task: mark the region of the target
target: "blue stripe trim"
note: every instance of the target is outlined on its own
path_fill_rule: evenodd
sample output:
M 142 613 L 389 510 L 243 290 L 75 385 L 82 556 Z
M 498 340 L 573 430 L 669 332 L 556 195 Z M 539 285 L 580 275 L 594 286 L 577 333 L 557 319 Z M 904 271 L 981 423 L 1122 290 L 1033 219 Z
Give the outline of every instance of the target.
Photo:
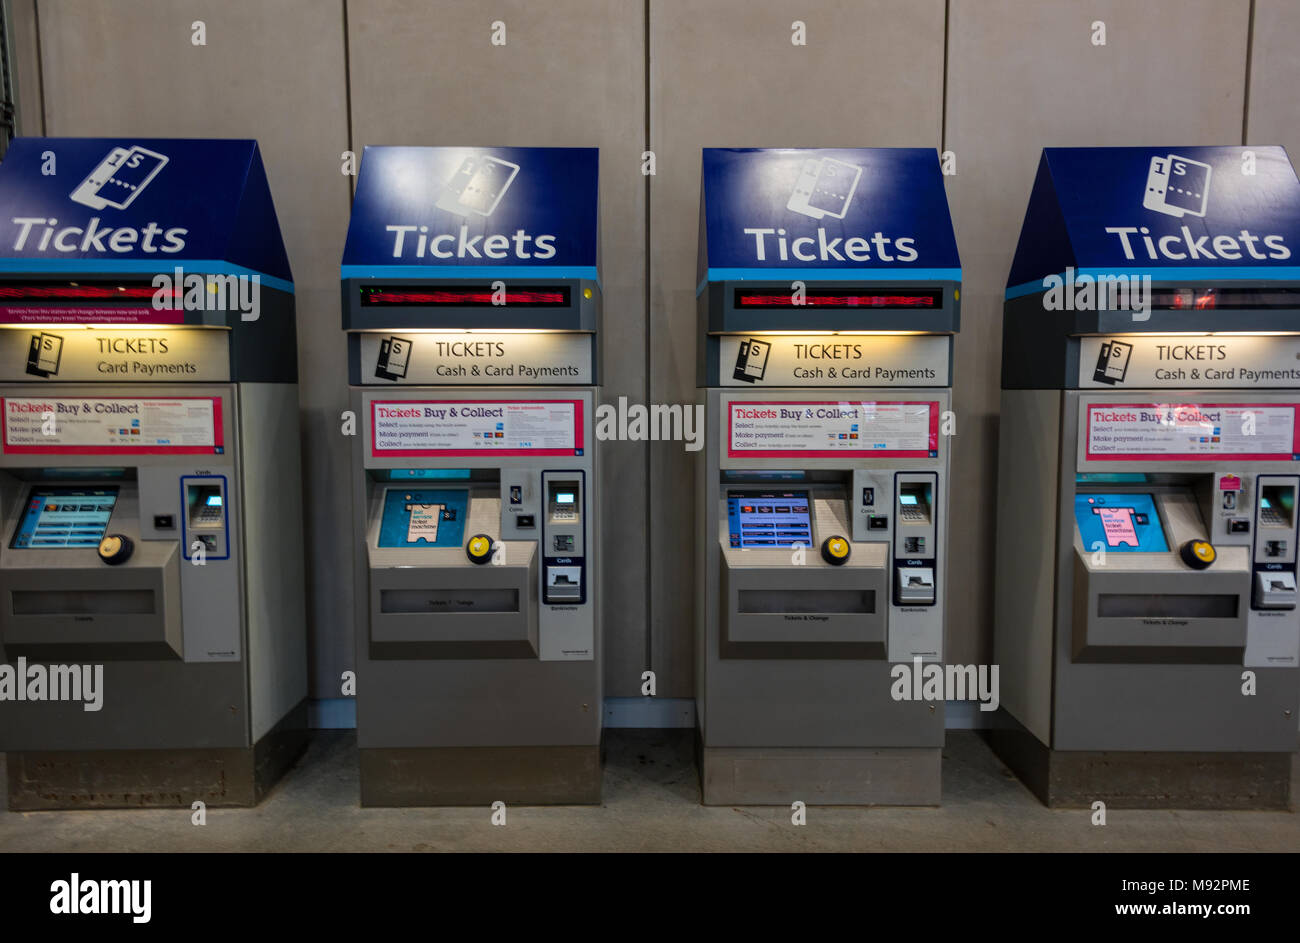
M 294 294 L 294 283 L 253 269 L 218 260 L 175 259 L 170 267 L 162 267 L 158 263 L 164 260 L 106 259 L 80 257 L 73 259 L 34 259 L 8 258 L 0 259 L 0 272 L 20 272 L 76 274 L 117 273 L 170 274 L 178 266 L 188 273 L 247 276 L 257 275 L 261 283 L 290 294 Z
M 907 281 L 927 280 L 960 281 L 962 273 L 960 268 L 799 268 L 770 267 L 766 268 L 711 268 L 707 270 L 706 281 L 749 280 L 777 281 L 789 278 L 807 281 Z
M 594 281 L 601 286 L 596 267 L 568 266 L 511 266 L 479 265 L 459 266 L 423 264 L 407 264 L 403 265 L 341 265 L 341 278 L 414 278 L 463 279 L 502 278 L 519 279 L 536 278 L 585 279 Z
M 1076 276 L 1088 275 L 1094 278 L 1102 276 L 1149 276 L 1154 281 L 1172 282 L 1190 280 L 1209 280 L 1300 281 L 1300 267 L 1287 266 L 1268 267 L 1189 266 L 1185 267 L 1133 268 L 1080 268 L 1075 271 Z M 1006 288 L 1005 297 L 1009 300 L 1044 291 L 1043 277 Z M 1060 279 L 1065 279 L 1065 271 L 1054 273 Z
M 341 697 L 309 701 L 308 705 L 309 717 L 308 724 L 311 729 L 350 729 L 356 727 L 356 698 Z

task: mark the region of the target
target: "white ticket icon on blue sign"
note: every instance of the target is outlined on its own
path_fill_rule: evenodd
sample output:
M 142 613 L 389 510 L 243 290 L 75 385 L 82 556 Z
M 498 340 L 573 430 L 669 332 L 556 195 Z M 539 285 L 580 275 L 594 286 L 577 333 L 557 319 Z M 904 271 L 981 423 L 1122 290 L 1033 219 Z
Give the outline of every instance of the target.
M 463 216 L 473 214 L 490 216 L 519 172 L 519 165 L 488 155 L 467 157 L 461 164 L 455 175 L 448 181 L 436 202 L 437 208 Z
M 830 218 L 843 219 L 858 185 L 862 172 L 860 168 L 832 158 L 810 158 L 803 161 L 800 175 L 787 204 L 787 209 L 815 219 Z
M 97 210 L 112 207 L 125 210 L 168 162 L 168 157 L 138 146 L 129 148 L 115 147 L 70 195 L 73 201 Z
M 1165 157 L 1153 157 L 1150 162 L 1143 203 L 1144 208 L 1179 218 L 1185 215 L 1205 217 L 1208 203 L 1208 189 L 1212 168 L 1209 164 L 1171 154 Z

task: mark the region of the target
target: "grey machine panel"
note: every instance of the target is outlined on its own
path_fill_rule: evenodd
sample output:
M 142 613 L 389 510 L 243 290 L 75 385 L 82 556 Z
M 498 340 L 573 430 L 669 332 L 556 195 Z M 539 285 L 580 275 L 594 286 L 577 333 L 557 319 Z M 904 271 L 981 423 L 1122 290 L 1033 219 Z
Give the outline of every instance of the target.
M 7 654 L 40 661 L 166 659 L 180 659 L 183 655 L 179 552 L 176 542 L 142 542 L 139 536 L 136 488 L 131 485 L 122 485 L 108 531 L 126 535 L 138 547 L 129 560 L 120 566 L 108 567 L 98 557 L 95 548 L 13 551 L 0 558 L 0 604 L 5 618 L 0 623 L 0 636 Z M 5 516 L 6 534 L 12 534 L 18 520 Z
M 1007 390 L 1002 392 L 1000 417 L 996 551 L 999 564 L 996 569 L 994 662 L 1000 666 L 1000 705 L 1045 745 L 1051 741 L 1053 657 L 1054 598 L 1060 451 L 1061 392 L 1049 390 Z
M 133 557 L 113 568 L 99 561 L 93 548 L 62 550 L 6 550 L 0 557 L 0 660 L 14 662 L 18 657 L 103 666 L 103 708 L 84 712 L 82 703 L 9 703 L 0 714 L 0 741 L 8 751 L 78 751 L 237 748 L 252 745 L 241 586 L 242 526 L 236 513 L 206 531 L 214 545 L 201 568 L 184 545 L 199 534 L 190 524 L 183 499 L 185 480 L 218 488 L 225 508 L 239 507 L 241 495 L 236 467 L 241 455 L 234 424 L 239 408 L 237 387 L 220 384 L 115 384 L 110 388 L 71 383 L 58 385 L 58 397 L 218 397 L 221 401 L 223 452 L 210 458 L 183 454 L 0 454 L 5 544 L 12 538 L 28 492 L 35 486 L 104 483 L 101 467 L 125 468 L 135 474 L 112 480 L 120 493 L 106 532 L 124 534 L 136 542 Z M 50 386 L 6 386 L 5 396 L 50 396 Z M 53 464 L 62 471 L 42 478 L 34 473 Z
M 1293 473 L 1292 462 L 1217 459 L 1213 461 L 1086 461 L 1081 450 L 1080 410 L 1092 402 L 1125 403 L 1170 402 L 1169 390 L 1092 395 L 1075 391 L 1061 393 L 1062 405 L 1057 520 L 1069 523 L 1057 532 L 1054 648 L 1055 694 L 1052 747 L 1058 750 L 1232 752 L 1294 750 L 1297 693 L 1294 668 L 1256 666 L 1257 693 L 1243 695 L 1243 651 L 1251 642 L 1245 635 L 1268 631 L 1275 620 L 1296 618 L 1295 610 L 1249 611 L 1253 581 L 1251 563 L 1255 534 L 1227 532 L 1227 522 L 1239 515 L 1222 504 L 1209 482 L 1228 471 L 1244 479 L 1241 502 L 1253 499 L 1256 475 Z M 1156 563 L 1139 564 L 1134 555 L 1109 553 L 1104 567 L 1091 564 L 1084 558 L 1074 522 L 1075 473 L 1102 470 L 1115 473 L 1150 471 L 1195 477 L 1202 485 L 1182 488 L 1183 498 L 1162 497 L 1160 505 L 1171 551 Z M 1206 614 L 1206 609 L 1111 621 L 1097 618 L 1097 595 L 1102 585 L 1120 593 L 1182 596 L 1211 594 L 1236 600 L 1233 617 L 1225 607 Z M 1220 557 L 1211 569 L 1194 573 L 1172 562 L 1179 540 L 1210 535 Z M 1259 392 L 1178 391 L 1178 402 L 1248 403 L 1294 402 L 1294 394 Z M 1145 568 L 1145 579 L 1125 571 Z M 1160 487 L 1143 486 L 1144 492 L 1163 493 Z M 1086 647 L 1079 656 L 1080 630 Z M 1122 655 L 1125 645 L 1137 651 Z M 1081 631 L 1078 619 L 1089 619 Z
M 503 542 L 500 538 L 500 502 L 498 489 L 465 488 L 471 505 L 465 535 L 485 534 L 492 539 L 497 561 L 479 566 L 467 565 L 464 549 L 395 549 L 377 547 L 382 496 L 392 485 L 373 484 L 371 526 L 367 541 L 370 605 L 370 653 L 373 658 L 485 658 L 538 657 L 538 568 L 536 543 L 518 541 Z
M 789 467 L 839 474 L 837 483 L 786 484 L 812 493 L 815 508 L 814 537 L 803 564 L 793 564 L 789 551 L 734 550 L 727 546 L 726 491 L 737 486 L 721 482 L 723 468 L 742 474 L 773 468 L 773 460 L 727 456 L 723 417 L 728 401 L 935 401 L 940 411 L 948 409 L 949 392 L 940 389 L 838 392 L 781 389 L 740 391 L 711 389 L 704 391 L 709 447 L 701 464 L 700 572 L 707 575 L 700 594 L 702 699 L 700 710 L 703 746 L 713 761 L 705 771 L 708 802 L 756 795 L 736 779 L 747 763 L 765 781 L 778 774 L 780 750 L 849 750 L 837 760 L 826 753 L 828 776 L 847 776 L 840 799 L 862 802 L 872 775 L 884 783 L 878 763 L 900 769 L 901 748 L 915 748 L 919 756 L 943 744 L 943 703 L 893 700 L 891 669 L 895 663 L 941 658 L 945 596 L 941 579 L 932 605 L 916 605 L 895 598 L 896 569 L 909 564 L 894 553 L 894 540 L 904 538 L 893 513 L 896 477 L 941 481 L 948 472 L 948 450 L 941 436 L 937 458 L 791 458 Z M 853 541 L 850 561 L 842 567 L 830 567 L 819 558 L 820 542 L 835 532 Z M 830 591 L 816 612 L 798 612 L 808 597 L 780 594 L 795 587 L 794 574 L 802 566 L 797 588 L 821 587 Z M 877 794 L 871 801 L 937 801 L 937 753 L 933 754 L 934 791 L 901 789 L 895 797 Z M 774 613 L 746 611 L 739 594 L 744 589 L 778 594 L 751 598 L 749 609 L 776 607 L 782 599 L 796 610 L 772 619 Z M 947 516 L 946 501 L 934 500 L 929 524 L 942 548 Z M 795 752 L 786 758 L 797 766 L 808 762 Z M 933 570 L 945 562 L 926 557 Z M 870 759 L 874 750 L 885 750 L 888 755 Z M 776 795 L 755 782 L 759 794 Z M 851 618 L 834 608 L 857 610 Z
M 593 747 L 599 742 L 601 715 L 600 645 L 597 619 L 600 555 L 586 550 L 600 545 L 594 448 L 569 456 L 384 457 L 372 455 L 370 411 L 374 400 L 579 400 L 583 405 L 583 442 L 593 443 L 594 397 L 591 388 L 498 388 L 474 390 L 354 389 L 350 404 L 362 420 L 354 445 L 354 565 L 358 587 L 371 587 L 357 598 L 358 742 L 363 751 L 441 748 Z M 488 479 L 470 482 L 472 525 L 464 534 L 485 533 L 503 552 L 500 565 L 469 563 L 463 549 L 397 550 L 377 547 L 376 535 L 384 482 L 374 480 L 370 472 L 415 467 L 480 470 Z M 563 522 L 547 522 L 546 485 L 555 478 L 581 484 L 582 513 L 577 534 Z M 586 589 L 584 601 L 547 602 L 547 568 L 567 568 L 581 554 Z M 390 607 L 425 602 L 454 610 L 437 618 L 450 624 L 437 628 L 419 613 L 383 612 L 383 592 L 390 592 Z M 395 777 L 392 755 L 381 751 L 370 762 L 383 765 L 385 779 Z M 401 576 L 396 570 L 418 553 L 421 569 Z M 555 537 L 575 536 L 572 549 L 554 550 Z M 458 802 L 456 789 L 438 787 L 440 801 Z M 437 762 L 460 762 L 452 751 Z M 445 593 L 466 586 L 471 595 Z M 436 482 L 437 487 L 456 487 L 454 482 Z M 473 612 L 486 606 L 506 611 Z M 422 768 L 410 776 L 433 775 Z M 519 604 L 503 599 L 517 593 Z M 484 631 L 472 638 L 475 623 Z

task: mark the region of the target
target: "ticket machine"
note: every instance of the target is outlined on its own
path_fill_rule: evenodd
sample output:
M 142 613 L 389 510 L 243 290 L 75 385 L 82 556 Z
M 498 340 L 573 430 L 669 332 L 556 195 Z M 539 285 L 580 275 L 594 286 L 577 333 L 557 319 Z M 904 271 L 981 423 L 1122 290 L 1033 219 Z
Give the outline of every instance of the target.
M 703 797 L 705 804 L 938 804 L 944 704 L 896 695 L 897 665 L 909 672 L 943 660 L 950 446 L 941 428 L 950 417 L 952 341 L 959 324 L 960 266 L 936 153 L 921 149 L 789 150 L 713 149 L 703 155 L 698 301 L 700 362 L 707 434 L 698 472 L 697 711 Z
M 990 739 L 1008 763 L 1049 806 L 1286 807 L 1300 687 L 1300 616 L 1296 590 L 1297 495 L 1300 485 L 1300 287 L 1300 185 L 1284 150 L 1274 147 L 1048 149 L 1043 152 L 1007 288 L 1004 327 L 997 550 L 996 647 L 1005 717 Z
M 293 284 L 260 154 L 254 141 L 54 139 L 15 139 L 0 167 L 0 567 L 0 745 L 7 753 L 9 807 L 23 809 L 255 804 L 305 746 L 307 693 L 297 387 Z
M 362 804 L 384 806 L 599 802 L 601 777 L 600 566 L 595 421 L 599 323 L 597 153 L 595 149 L 368 147 L 363 156 L 342 269 L 343 317 L 348 336 L 351 406 L 357 422 L 354 459 L 357 698 Z

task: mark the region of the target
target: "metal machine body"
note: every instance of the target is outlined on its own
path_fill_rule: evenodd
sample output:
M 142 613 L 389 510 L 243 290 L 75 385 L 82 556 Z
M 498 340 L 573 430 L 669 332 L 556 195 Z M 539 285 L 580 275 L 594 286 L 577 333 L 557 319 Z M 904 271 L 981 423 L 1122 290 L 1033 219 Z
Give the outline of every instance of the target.
M 1300 188 L 1283 150 L 1256 147 L 1259 175 L 1242 175 L 1242 148 L 1046 150 L 1021 239 L 1006 303 L 999 483 L 995 660 L 1000 664 L 1005 722 L 990 735 L 997 750 L 1045 803 L 1064 806 L 1285 807 L 1296 740 L 1300 653 L 1300 611 L 1296 606 L 1297 493 L 1300 489 L 1300 370 L 1300 293 L 1286 261 L 1300 222 Z M 1193 233 L 1232 264 L 1186 266 L 1184 258 L 1137 263 L 1107 251 L 1131 219 L 1134 231 L 1173 251 L 1193 216 L 1167 218 L 1149 205 L 1156 172 L 1182 163 L 1205 170 Z M 1051 277 L 1059 271 L 1099 278 L 1123 275 L 1148 296 L 1144 307 L 1057 310 Z M 1142 207 L 1116 208 L 1076 187 L 1103 186 Z M 1255 230 L 1269 237 L 1255 259 L 1245 249 Z
M 600 294 L 596 273 L 596 151 L 583 149 L 367 148 L 344 260 L 344 325 L 349 333 L 351 409 L 355 416 L 353 537 L 357 599 L 358 730 L 362 805 L 550 804 L 599 802 L 601 781 L 600 542 L 596 415 Z M 391 225 L 410 221 L 428 247 L 479 239 L 511 253 L 510 265 L 438 266 L 438 261 L 393 265 Z M 551 243 L 553 257 L 533 258 L 538 234 Z M 428 181 L 431 192 L 413 194 L 402 185 L 411 178 Z
M 949 448 L 940 426 L 951 409 L 951 342 L 958 325 L 960 271 L 936 155 L 924 150 L 705 150 L 701 215 L 700 372 L 705 421 L 705 447 L 697 465 L 697 716 L 703 799 L 706 804 L 938 804 L 944 704 L 893 697 L 897 666 L 911 670 L 943 659 L 946 608 Z M 851 261 L 786 269 L 779 261 L 809 255 L 818 243 L 862 249 Z M 913 246 L 911 267 L 879 249 L 893 239 Z M 789 202 L 771 206 L 773 191 Z
M 251 141 L 134 141 L 19 139 L 0 170 L 0 220 L 7 257 L 0 259 L 0 405 L 5 421 L 0 447 L 0 668 L 15 684 L 0 701 L 0 743 L 6 751 L 11 809 L 254 805 L 298 756 L 306 743 L 306 640 L 293 287 L 257 145 Z M 121 232 L 147 233 L 165 231 L 170 254 L 164 263 L 123 250 Z M 93 241 L 74 259 L 57 257 L 71 238 L 97 230 L 110 251 L 97 253 Z M 42 215 L 65 226 L 46 243 L 21 228 Z M 56 185 L 39 173 L 44 152 L 55 153 L 61 169 Z M 90 171 L 68 202 L 66 173 L 79 180 Z M 256 274 L 258 284 L 227 280 Z

